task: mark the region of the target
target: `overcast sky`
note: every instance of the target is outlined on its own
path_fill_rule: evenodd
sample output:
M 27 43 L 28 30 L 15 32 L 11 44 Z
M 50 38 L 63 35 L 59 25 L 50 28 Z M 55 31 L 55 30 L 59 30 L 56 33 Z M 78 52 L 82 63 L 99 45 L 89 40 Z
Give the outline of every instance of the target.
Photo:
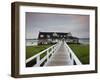
M 66 32 L 71 32 L 73 36 L 81 38 L 89 38 L 89 15 L 82 15 L 66 14 L 67 15 L 61 14 L 57 14 L 41 13 L 35 13 L 27 12 L 26 15 L 26 39 L 30 39 L 37 38 L 38 36 L 39 31 L 42 32 L 64 32 L 68 33 Z

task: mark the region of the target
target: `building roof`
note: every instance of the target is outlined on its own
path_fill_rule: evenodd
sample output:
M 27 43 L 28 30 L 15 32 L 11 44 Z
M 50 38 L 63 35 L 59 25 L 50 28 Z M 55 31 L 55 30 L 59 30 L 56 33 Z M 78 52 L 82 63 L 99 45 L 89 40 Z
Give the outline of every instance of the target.
M 60 32 L 39 32 L 38 39 L 43 39 L 56 38 L 75 38 L 77 37 L 72 37 L 71 33 L 69 32 L 70 33 Z M 71 36 L 68 35 L 69 33 L 70 35 Z M 42 37 L 40 36 L 43 35 Z
M 65 35 L 70 33 L 60 32 L 38 32 L 41 34 L 45 34 L 43 35 L 49 34 L 50 34 L 50 35 L 55 33 L 61 35 Z
M 79 38 L 72 36 L 67 37 L 70 39 L 77 39 Z

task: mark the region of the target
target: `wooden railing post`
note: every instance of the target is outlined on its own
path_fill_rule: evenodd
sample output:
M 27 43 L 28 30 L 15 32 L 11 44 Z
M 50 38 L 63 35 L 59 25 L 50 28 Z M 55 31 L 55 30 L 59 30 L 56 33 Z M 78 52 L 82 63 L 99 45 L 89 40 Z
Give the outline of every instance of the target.
M 49 58 L 49 50 L 47 50 L 47 55 L 46 53 L 47 59 L 48 62 Z
M 36 65 L 39 66 L 40 66 L 40 55 L 38 55 L 36 61 Z

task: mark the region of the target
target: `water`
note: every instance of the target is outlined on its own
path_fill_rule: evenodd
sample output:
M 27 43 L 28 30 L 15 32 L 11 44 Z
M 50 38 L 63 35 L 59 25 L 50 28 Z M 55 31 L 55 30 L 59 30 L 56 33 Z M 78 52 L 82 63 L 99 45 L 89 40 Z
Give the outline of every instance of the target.
M 89 44 L 89 38 L 80 38 L 79 41 L 79 43 L 85 44 Z
M 34 39 L 26 39 L 26 46 L 30 46 L 37 45 L 38 44 L 38 40 Z

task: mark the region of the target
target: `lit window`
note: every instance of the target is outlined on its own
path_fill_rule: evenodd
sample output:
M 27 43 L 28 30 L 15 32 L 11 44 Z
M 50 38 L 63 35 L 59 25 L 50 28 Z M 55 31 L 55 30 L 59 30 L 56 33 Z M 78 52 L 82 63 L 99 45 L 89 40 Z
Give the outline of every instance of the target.
M 40 37 L 44 37 L 44 35 L 40 35 Z
M 63 35 L 60 36 L 63 37 Z

